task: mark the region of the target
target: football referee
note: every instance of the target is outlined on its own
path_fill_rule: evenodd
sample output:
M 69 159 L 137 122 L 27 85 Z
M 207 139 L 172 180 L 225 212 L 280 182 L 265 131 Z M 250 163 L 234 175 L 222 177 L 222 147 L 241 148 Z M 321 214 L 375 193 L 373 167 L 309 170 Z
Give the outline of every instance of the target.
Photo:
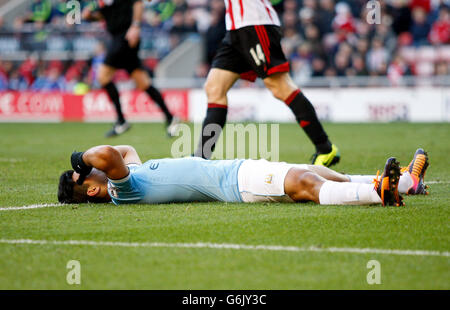
M 147 93 L 160 108 L 166 117 L 167 134 L 172 137 L 179 120 L 170 113 L 161 94 L 156 88 L 152 86 L 152 81 L 149 75 L 142 65 L 138 55 L 140 43 L 140 34 L 142 17 L 144 9 L 144 3 L 140 0 L 95 0 L 83 10 L 83 19 L 92 21 L 105 20 L 106 24 L 107 30 L 111 35 L 112 39 L 107 49 L 107 52 L 103 64 L 99 67 L 98 80 L 103 89 L 108 93 L 109 97 L 114 105 L 117 115 L 117 120 L 112 129 L 106 133 L 106 137 L 112 137 L 123 133 L 130 128 L 130 124 L 126 121 L 122 111 L 118 90 L 112 80 L 117 69 L 125 69 L 136 83 L 137 88 Z

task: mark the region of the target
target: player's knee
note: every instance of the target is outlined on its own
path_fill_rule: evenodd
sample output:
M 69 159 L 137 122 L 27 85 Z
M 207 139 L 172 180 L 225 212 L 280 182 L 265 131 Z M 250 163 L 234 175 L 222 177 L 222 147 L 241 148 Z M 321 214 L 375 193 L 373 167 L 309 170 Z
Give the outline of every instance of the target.
M 147 81 L 142 81 L 138 80 L 134 83 L 136 83 L 137 90 L 138 89 L 142 91 L 143 91 L 147 90 L 150 85 L 150 83 L 145 82 Z
M 99 84 L 103 87 L 110 83 L 112 79 L 107 74 L 103 73 L 99 73 L 97 77 L 97 80 Z
M 285 101 L 292 93 L 298 89 L 292 81 L 290 77 L 287 73 L 282 73 L 282 74 L 271 76 L 264 80 L 265 86 L 270 90 L 274 97 L 281 101 Z
M 308 171 L 303 170 L 297 174 L 295 178 L 295 191 L 292 198 L 296 201 L 316 201 L 317 203 L 318 198 L 318 194 L 320 187 L 322 183 L 321 179 L 316 173 Z
M 271 90 L 272 93 L 275 98 L 282 101 L 285 99 L 284 93 L 279 89 L 275 89 Z
M 276 99 L 281 100 L 283 101 L 285 98 L 285 91 L 283 87 L 279 83 L 275 83 L 272 81 L 265 81 L 265 86 L 270 90 L 272 94 Z
M 305 172 L 299 176 L 298 181 L 299 188 L 300 187 L 304 189 L 309 190 L 315 187 L 318 181 L 318 179 L 317 174 L 307 171 L 309 172 Z
M 204 86 L 204 89 L 208 98 L 208 100 L 215 100 L 220 99 L 226 96 L 226 92 L 224 88 L 221 85 L 214 81 L 207 80 Z
M 147 73 L 142 71 L 143 70 L 134 70 L 136 71 L 132 72 L 132 77 L 136 85 L 136 88 L 142 91 L 146 91 L 150 86 L 151 84 L 151 80 Z

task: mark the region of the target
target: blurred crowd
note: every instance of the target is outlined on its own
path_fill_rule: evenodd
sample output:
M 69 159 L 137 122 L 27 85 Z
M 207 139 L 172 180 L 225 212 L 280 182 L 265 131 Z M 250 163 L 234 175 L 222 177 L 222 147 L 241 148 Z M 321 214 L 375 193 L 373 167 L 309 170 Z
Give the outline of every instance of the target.
M 450 75 L 450 0 L 387 0 L 383 1 L 353 0 L 271 0 L 280 17 L 283 34 L 282 47 L 291 65 L 291 72 L 296 82 L 301 83 L 313 77 L 387 76 L 394 82 L 405 76 L 423 76 Z M 17 44 L 0 36 L 0 81 L 0 90 L 8 89 L 59 90 L 82 92 L 95 85 L 95 73 L 105 53 L 104 24 L 82 22 L 79 26 L 66 23 L 67 6 L 65 0 L 33 0 L 27 12 L 17 17 L 11 25 L 6 25 L 0 18 L 0 33 L 12 33 Z M 151 52 L 143 61 L 151 69 L 187 36 L 202 36 L 205 47 L 204 61 L 195 72 L 194 77 L 205 77 L 215 53 L 225 33 L 225 6 L 223 0 L 166 0 L 147 3 L 144 18 L 141 49 Z M 90 59 L 72 60 L 45 60 L 33 54 L 24 61 L 1 61 L 2 50 L 20 47 L 32 51 L 52 49 L 58 51 L 89 51 Z M 80 0 L 82 9 L 92 4 L 92 0 Z M 117 79 L 127 80 L 125 73 L 119 73 Z M 23 39 L 27 33 L 32 36 L 30 40 Z M 380 16 L 372 15 L 379 9 Z M 379 18 L 380 24 L 372 23 Z
M 344 0 L 337 2 L 330 0 L 284 0 L 282 11 L 282 18 L 284 35 L 283 47 L 290 60 L 296 80 L 325 76 L 388 76 L 393 79 L 406 75 L 449 75 L 450 51 L 445 44 L 450 44 L 450 19 L 448 1 L 436 0 L 394 0 L 371 2 L 379 5 L 379 25 L 371 10 L 378 8 L 365 0 Z M 424 53 L 428 57 L 421 57 Z M 424 64 L 416 62 L 422 60 Z

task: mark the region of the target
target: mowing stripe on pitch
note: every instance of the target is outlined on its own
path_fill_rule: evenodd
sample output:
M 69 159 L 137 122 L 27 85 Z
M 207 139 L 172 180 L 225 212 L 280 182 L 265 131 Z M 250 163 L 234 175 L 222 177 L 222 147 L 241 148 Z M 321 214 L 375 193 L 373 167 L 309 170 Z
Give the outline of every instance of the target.
M 0 244 L 20 244 L 43 245 L 71 245 L 94 246 L 129 247 L 158 248 L 194 248 L 220 249 L 243 250 L 266 251 L 304 252 L 316 252 L 339 253 L 372 254 L 402 255 L 405 256 L 431 256 L 450 257 L 450 252 L 446 252 L 422 250 L 381 249 L 371 248 L 346 248 L 330 247 L 326 248 L 311 246 L 307 247 L 268 245 L 223 244 L 217 243 L 205 243 L 201 242 L 195 243 L 176 243 L 154 242 L 123 242 L 101 241 L 75 240 L 65 240 L 61 241 L 55 240 L 11 239 L 0 239 Z

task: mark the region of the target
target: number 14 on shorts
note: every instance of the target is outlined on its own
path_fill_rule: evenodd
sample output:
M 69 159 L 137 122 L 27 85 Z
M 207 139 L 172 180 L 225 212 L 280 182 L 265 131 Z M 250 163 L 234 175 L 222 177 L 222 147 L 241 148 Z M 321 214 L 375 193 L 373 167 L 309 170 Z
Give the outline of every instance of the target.
M 264 63 L 266 63 L 266 58 L 263 52 L 261 45 L 258 43 L 256 46 L 256 50 L 255 52 L 255 48 L 252 47 L 250 50 L 250 53 L 254 60 L 256 65 L 259 66 Z

